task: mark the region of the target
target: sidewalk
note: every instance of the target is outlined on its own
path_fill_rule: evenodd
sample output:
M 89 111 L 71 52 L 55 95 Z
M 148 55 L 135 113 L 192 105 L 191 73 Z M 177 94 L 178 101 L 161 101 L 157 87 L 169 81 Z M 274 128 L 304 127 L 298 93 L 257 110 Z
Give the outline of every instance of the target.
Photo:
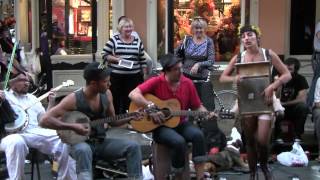
M 281 180 L 290 180 L 294 177 L 298 178 L 299 180 L 313 180 L 320 179 L 320 163 L 314 161 L 310 161 L 308 166 L 306 167 L 287 167 L 282 165 L 277 162 L 269 165 L 275 178 Z M 216 177 L 217 180 L 225 178 L 227 180 L 245 180 L 249 179 L 249 174 L 235 173 L 237 172 L 231 171 L 222 171 L 224 172 L 219 172 Z M 54 180 L 54 179 L 51 174 L 50 164 L 41 164 L 40 167 L 41 179 L 44 180 Z M 264 179 L 263 175 L 261 171 L 259 171 L 259 179 Z M 31 168 L 29 164 L 26 167 L 26 172 L 29 172 Z M 34 180 L 38 180 L 38 178 L 35 171 Z M 31 176 L 28 174 L 26 179 L 29 180 L 31 179 Z M 96 179 L 99 180 L 103 180 L 101 179 Z
M 305 127 L 305 133 L 302 138 L 304 142 L 301 144 L 305 151 L 309 151 L 311 156 L 311 160 L 308 165 L 307 167 L 287 167 L 282 165 L 277 162 L 270 164 L 271 169 L 275 178 L 281 180 L 297 178 L 300 180 L 310 179 L 311 180 L 320 179 L 320 163 L 315 161 L 311 161 L 317 156 L 317 142 L 314 136 L 314 125 L 309 116 L 306 122 Z M 225 171 L 217 173 L 216 179 L 219 180 L 225 179 L 230 180 L 245 180 L 249 179 L 249 174 L 238 173 L 234 171 Z M 54 178 L 52 177 L 50 164 L 41 163 L 40 166 L 41 179 L 48 180 L 53 180 Z M 280 146 L 273 143 L 272 147 L 272 154 L 277 154 L 284 151 L 290 151 L 292 147 L 292 143 L 288 142 Z M 135 138 L 135 134 L 130 134 L 129 137 L 127 134 L 126 138 L 139 139 L 143 141 L 145 139 Z M 31 166 L 30 164 L 27 164 L 25 168 L 25 172 L 30 172 Z M 232 125 L 232 121 L 224 121 L 226 127 Z M 259 179 L 264 179 L 263 175 L 261 171 L 259 171 Z M 34 179 L 38 180 L 35 168 L 34 173 Z M 27 173 L 27 180 L 31 179 L 31 175 Z M 124 133 L 115 132 L 115 134 L 122 134 Z
M 295 180 L 313 180 L 320 179 L 320 163 L 313 161 L 311 161 L 307 167 L 287 167 L 282 165 L 277 162 L 270 165 L 271 170 L 275 179 L 284 180 L 290 180 L 294 178 L 299 178 Z M 222 179 L 224 178 L 228 180 L 245 180 L 249 179 L 249 174 L 235 174 L 235 172 L 229 171 L 225 171 L 227 172 L 222 172 L 218 173 L 217 179 L 219 180 L 219 178 Z M 262 172 L 259 169 L 259 179 L 264 179 Z

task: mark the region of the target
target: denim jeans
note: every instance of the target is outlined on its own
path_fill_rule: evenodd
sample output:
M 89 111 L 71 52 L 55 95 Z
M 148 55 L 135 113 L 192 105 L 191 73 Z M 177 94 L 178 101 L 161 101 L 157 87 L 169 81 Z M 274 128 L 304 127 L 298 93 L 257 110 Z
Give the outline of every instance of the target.
M 304 132 L 304 127 L 305 123 L 308 113 L 308 108 L 306 104 L 307 103 L 297 103 L 299 104 L 288 106 L 284 106 L 285 108 L 285 114 L 284 119 L 287 119 L 293 121 L 294 127 L 294 135 L 299 138 L 302 138 L 300 137 Z M 281 133 L 281 129 L 280 125 L 281 119 L 277 119 L 275 123 L 275 135 L 276 139 Z
M 312 117 L 315 124 L 314 128 L 315 132 L 318 142 L 318 146 L 320 147 L 320 108 L 314 108 L 312 112 Z M 318 150 L 320 153 L 320 148 Z M 320 157 L 320 154 L 319 155 Z
M 206 161 L 206 154 L 205 139 L 202 131 L 189 122 L 185 122 L 174 128 L 169 128 L 162 126 L 156 129 L 153 133 L 153 137 L 155 142 L 166 145 L 171 148 L 171 154 L 172 166 L 176 169 L 180 169 L 184 167 L 185 163 L 185 154 L 187 150 L 187 143 L 190 142 L 192 143 L 192 154 L 194 163 L 201 163 Z
M 76 160 L 77 164 L 77 169 L 78 179 L 92 179 L 92 169 L 93 151 L 97 159 L 103 159 L 107 161 L 110 160 L 115 160 L 121 158 L 126 158 L 127 171 L 129 179 L 142 179 L 143 175 L 142 174 L 142 163 L 141 165 L 142 156 L 141 152 L 140 145 L 134 141 L 122 139 L 116 139 L 106 138 L 103 142 L 95 145 L 90 145 L 86 143 L 80 143 L 75 145 L 71 147 L 71 156 Z M 85 178 L 78 177 L 80 175 Z

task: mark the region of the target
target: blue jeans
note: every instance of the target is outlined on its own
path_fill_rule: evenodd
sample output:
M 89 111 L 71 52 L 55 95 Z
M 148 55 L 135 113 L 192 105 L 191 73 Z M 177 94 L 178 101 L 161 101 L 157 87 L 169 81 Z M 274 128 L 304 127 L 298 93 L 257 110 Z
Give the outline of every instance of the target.
M 191 122 L 185 122 L 174 128 L 169 128 L 162 126 L 154 130 L 153 135 L 154 141 L 160 144 L 164 144 L 171 148 L 171 156 L 172 164 L 173 168 L 178 169 L 184 168 L 185 162 L 185 154 L 187 150 L 187 143 L 190 142 L 192 143 L 192 152 L 193 160 L 195 164 L 205 162 L 206 160 L 206 154 L 205 139 L 203 133 L 199 128 L 194 126 Z
M 115 160 L 121 158 L 126 158 L 126 161 L 128 177 L 134 179 L 142 179 L 143 175 L 142 174 L 142 163 L 141 165 L 142 156 L 141 152 L 140 145 L 134 141 L 122 139 L 116 139 L 106 138 L 102 143 L 94 145 L 90 145 L 84 142 L 71 146 L 71 156 L 76 160 L 77 164 L 77 169 L 78 179 L 92 179 L 92 168 L 93 152 L 98 159 L 111 160 Z M 85 177 L 85 178 L 78 177 L 80 176 Z

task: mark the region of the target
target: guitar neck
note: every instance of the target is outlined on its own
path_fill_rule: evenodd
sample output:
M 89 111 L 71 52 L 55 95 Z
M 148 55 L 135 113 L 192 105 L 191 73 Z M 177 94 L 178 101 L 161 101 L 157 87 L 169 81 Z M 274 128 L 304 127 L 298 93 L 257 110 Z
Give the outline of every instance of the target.
M 113 117 L 108 117 L 100 119 L 95 119 L 97 120 L 90 121 L 90 125 L 93 127 L 95 126 L 99 126 L 105 123 L 108 123 L 123 119 L 133 116 L 137 113 L 134 112 L 133 113 L 123 114 L 117 115 Z
M 180 111 L 171 111 L 171 115 L 174 116 L 196 116 L 207 115 L 212 112 L 208 111 L 192 111 L 186 110 L 182 110 Z
M 51 92 L 57 91 L 61 89 L 63 87 L 64 87 L 62 84 L 56 87 L 44 94 L 37 98 L 39 102 L 48 97 Z
M 26 110 L 27 110 L 31 107 L 39 102 L 40 102 L 44 99 L 48 97 L 51 92 L 60 90 L 63 86 L 64 88 L 64 85 L 62 84 L 58 86 L 49 91 L 37 98 L 37 101 L 23 109 Z

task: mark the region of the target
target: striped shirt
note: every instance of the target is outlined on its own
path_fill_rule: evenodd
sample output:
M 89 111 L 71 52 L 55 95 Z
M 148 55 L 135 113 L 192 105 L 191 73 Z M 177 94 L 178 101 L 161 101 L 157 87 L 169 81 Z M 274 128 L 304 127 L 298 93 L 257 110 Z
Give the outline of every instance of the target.
M 146 68 L 146 60 L 144 56 L 144 48 L 142 42 L 140 38 L 134 37 L 134 39 L 132 42 L 128 43 L 123 42 L 120 38 L 120 35 L 113 35 L 105 45 L 104 49 L 103 47 L 102 58 L 104 59 L 109 55 L 120 57 L 120 58 L 125 60 L 132 61 L 134 66 L 130 69 L 119 65 L 114 63 L 108 63 L 108 66 L 113 69 L 112 73 L 123 74 L 135 74 L 141 72 L 142 68 Z

